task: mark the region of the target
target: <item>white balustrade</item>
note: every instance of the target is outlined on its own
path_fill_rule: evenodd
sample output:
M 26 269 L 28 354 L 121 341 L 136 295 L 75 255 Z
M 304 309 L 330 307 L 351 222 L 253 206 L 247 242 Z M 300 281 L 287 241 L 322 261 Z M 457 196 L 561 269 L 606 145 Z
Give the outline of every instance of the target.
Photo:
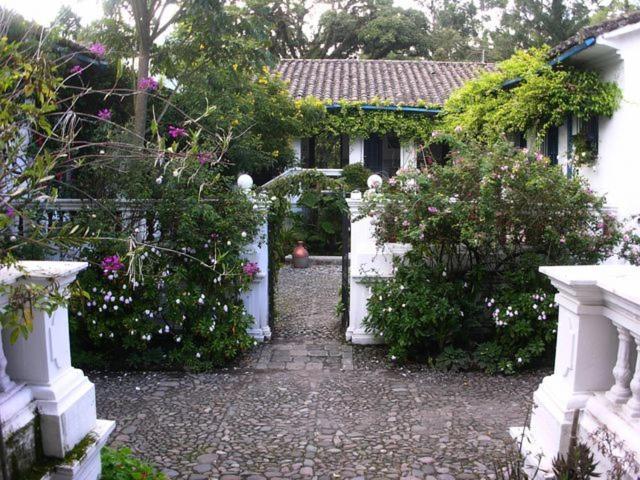
M 535 393 L 530 426 L 523 433 L 522 428 L 512 428 L 512 436 L 524 439 L 522 448 L 531 471 L 539 468 L 537 478 L 551 478 L 551 461 L 559 454 L 565 454 L 569 445 L 574 411 L 581 410 L 578 433 L 580 439 L 590 446 L 600 464 L 600 473 L 611 467 L 614 454 L 620 456 L 626 453 L 619 451 L 604 455 L 594 440 L 597 432 L 607 429 L 623 445 L 626 452 L 640 461 L 640 347 L 640 267 L 620 265 L 596 266 L 542 267 L 541 272 L 547 275 L 558 290 L 556 300 L 559 306 L 559 318 L 554 373 L 544 379 Z

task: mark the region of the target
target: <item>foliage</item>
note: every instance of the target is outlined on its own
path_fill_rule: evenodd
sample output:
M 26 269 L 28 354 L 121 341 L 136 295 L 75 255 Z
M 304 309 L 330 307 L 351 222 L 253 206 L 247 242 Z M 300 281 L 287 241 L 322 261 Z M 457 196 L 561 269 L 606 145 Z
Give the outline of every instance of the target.
M 428 115 L 397 111 L 366 111 L 361 108 L 364 102 L 348 101 L 340 101 L 338 104 L 340 108 L 333 108 L 328 112 L 326 104 L 313 98 L 296 101 L 300 136 L 304 137 L 316 135 L 322 132 L 326 132 L 336 135 L 345 134 L 353 138 L 358 137 L 366 138 L 374 134 L 381 134 L 394 133 L 400 140 L 411 140 L 429 138 L 434 128 L 434 119 Z M 374 98 L 367 102 L 368 105 L 378 105 L 383 106 L 387 104 Z M 423 103 L 417 106 L 429 107 Z
M 543 135 L 549 127 L 562 124 L 569 114 L 585 119 L 594 116 L 611 116 L 618 106 L 622 93 L 616 84 L 602 81 L 595 72 L 580 71 L 568 66 L 552 67 L 547 62 L 548 50 L 544 48 L 518 52 L 498 65 L 495 71 L 486 72 L 469 81 L 449 97 L 444 106 L 443 129 L 449 133 L 461 128 L 468 135 L 483 139 L 490 143 L 505 133 L 519 133 L 531 131 Z M 518 81 L 506 87 L 506 82 Z
M 368 195 L 363 214 L 374 216 L 375 235 L 379 243 L 398 242 L 410 244 L 413 249 L 397 267 L 394 279 L 373 287 L 366 324 L 373 330 L 382 333 L 391 347 L 390 353 L 399 357 L 424 356 L 436 357 L 448 346 L 476 352 L 475 360 L 484 370 L 511 373 L 535 362 L 545 355 L 553 344 L 556 322 L 550 285 L 537 271 L 540 265 L 595 263 L 611 255 L 620 238 L 618 222 L 603 211 L 604 199 L 593 194 L 579 177 L 567 178 L 542 155 L 515 149 L 503 140 L 487 148 L 479 143 L 469 141 L 454 148 L 448 165 L 433 164 L 421 171 L 403 171 L 383 185 L 380 191 Z
M 245 331 L 251 322 L 238 295 L 247 287 L 253 277 L 244 270 L 243 248 L 256 236 L 259 216 L 246 196 L 221 179 L 206 184 L 205 179 L 215 174 L 215 168 L 202 170 L 194 159 L 180 177 L 168 176 L 161 185 L 157 200 L 138 214 L 138 221 L 145 219 L 145 225 L 160 225 L 160 232 L 151 232 L 145 227 L 142 233 L 151 238 L 127 253 L 127 244 L 119 240 L 118 230 L 128 231 L 136 222 L 135 217 L 125 224 L 115 223 L 110 215 L 102 216 L 92 211 L 78 222 L 112 235 L 115 241 L 104 241 L 87 247 L 81 252 L 93 266 L 79 276 L 79 280 L 89 297 L 77 299 L 73 306 L 72 335 L 78 362 L 96 368 L 178 368 L 203 369 L 224 364 L 254 343 Z M 137 188 L 142 190 L 144 182 Z
M 101 479 L 106 480 L 166 480 L 166 476 L 150 465 L 134 457 L 130 449 L 125 448 L 117 449 L 106 447 L 101 450 L 102 468 Z
M 588 24 L 589 20 L 590 9 L 592 2 L 581 0 L 553 0 L 549 1 L 541 0 L 516 0 L 503 7 L 499 25 L 489 34 L 494 44 L 494 49 L 489 53 L 491 57 L 499 59 L 508 58 L 516 50 L 547 45 L 555 45 L 578 32 L 580 28 Z
M 600 474 L 596 472 L 597 463 L 593 454 L 585 443 L 580 442 L 571 446 L 567 455 L 559 455 L 553 459 L 552 466 L 554 475 L 557 480 L 586 480 L 600 477 Z
M 640 266 L 640 235 L 637 228 L 632 227 L 625 231 L 622 237 L 622 241 L 620 248 L 619 256 L 628 262 L 633 265 Z M 637 225 L 640 220 L 640 216 L 634 216 L 632 219 L 632 224 L 634 223 Z
M 584 130 L 573 136 L 572 153 L 572 163 L 576 166 L 592 166 L 596 164 L 598 158 L 597 145 L 594 145 Z

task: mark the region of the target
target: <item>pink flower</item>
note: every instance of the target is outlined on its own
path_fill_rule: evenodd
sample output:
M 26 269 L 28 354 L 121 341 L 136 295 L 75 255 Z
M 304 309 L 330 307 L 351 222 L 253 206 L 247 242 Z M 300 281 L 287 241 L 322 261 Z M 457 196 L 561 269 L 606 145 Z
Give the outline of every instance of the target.
M 434 138 L 435 138 L 439 136 L 440 134 L 440 132 L 436 130 L 434 130 L 433 132 L 432 130 L 431 137 Z
M 542 161 L 544 159 L 544 155 L 540 152 L 537 152 L 535 157 L 537 161 Z
M 106 48 L 104 44 L 96 42 L 91 44 L 88 49 L 91 53 L 99 57 L 100 57 L 104 56 L 106 52 Z
M 120 270 L 124 268 L 124 264 L 120 260 L 119 255 L 109 256 L 104 258 L 101 263 L 101 267 L 105 273 L 112 272 Z
M 186 131 L 184 128 L 176 127 L 172 125 L 171 124 L 168 128 L 168 133 L 172 138 L 176 139 L 180 137 L 186 136 Z
M 454 128 L 454 132 L 457 133 L 461 133 L 463 130 L 462 126 L 458 125 Z
M 410 222 L 408 220 L 404 220 L 402 224 L 403 227 L 408 227 L 410 226 Z
M 73 74 L 80 74 L 83 70 L 83 68 L 79 65 L 75 65 L 70 69 L 70 73 Z
M 138 88 L 142 90 L 146 90 L 151 91 L 157 90 L 159 85 L 157 81 L 154 78 L 150 77 L 146 77 L 139 80 L 138 84 Z
M 256 262 L 246 262 L 243 266 L 242 268 L 244 273 L 250 277 L 252 277 L 256 274 L 260 272 L 260 268 Z
M 97 112 L 97 116 L 101 119 L 106 121 L 110 120 L 112 115 L 111 111 L 107 108 L 103 108 L 105 109 L 102 109 Z
M 427 210 L 428 210 L 429 213 L 434 214 L 439 212 L 439 210 L 438 208 L 433 206 L 429 206 Z
M 204 165 L 212 160 L 213 156 L 210 152 L 200 152 L 202 153 L 198 153 L 197 157 L 198 161 L 201 165 Z

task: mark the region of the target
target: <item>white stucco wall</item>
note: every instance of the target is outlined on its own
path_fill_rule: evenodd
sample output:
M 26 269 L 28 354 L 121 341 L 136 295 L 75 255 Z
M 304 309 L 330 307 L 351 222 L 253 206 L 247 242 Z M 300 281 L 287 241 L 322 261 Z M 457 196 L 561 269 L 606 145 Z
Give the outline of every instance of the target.
M 631 215 L 640 214 L 640 193 L 638 184 L 640 180 L 640 154 L 639 150 L 640 130 L 640 25 L 633 25 L 601 36 L 597 38 L 597 46 L 605 53 L 585 59 L 580 66 L 586 69 L 597 71 L 604 80 L 617 82 L 624 94 L 619 108 L 611 118 L 599 118 L 599 158 L 595 168 L 581 167 L 579 173 L 588 179 L 594 191 L 607 197 L 607 205 L 614 210 L 621 219 Z M 567 129 L 564 125 L 559 132 L 559 163 L 567 164 Z M 572 134 L 576 133 L 575 119 Z

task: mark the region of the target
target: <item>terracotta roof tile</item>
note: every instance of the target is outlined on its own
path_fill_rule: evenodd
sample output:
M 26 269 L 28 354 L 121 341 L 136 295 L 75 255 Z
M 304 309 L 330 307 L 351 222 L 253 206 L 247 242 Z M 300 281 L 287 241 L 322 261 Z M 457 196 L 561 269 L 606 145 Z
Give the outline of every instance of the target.
M 465 82 L 485 70 L 493 70 L 493 64 L 468 62 L 449 62 L 397 60 L 358 60 L 354 59 L 340 60 L 329 59 L 325 60 L 285 59 L 280 62 L 277 69 L 282 79 L 288 83 L 291 94 L 297 99 L 312 96 L 324 101 L 334 101 L 347 100 L 368 102 L 375 98 L 396 104 L 414 105 L 422 101 L 427 104 L 442 105 L 451 93 Z

